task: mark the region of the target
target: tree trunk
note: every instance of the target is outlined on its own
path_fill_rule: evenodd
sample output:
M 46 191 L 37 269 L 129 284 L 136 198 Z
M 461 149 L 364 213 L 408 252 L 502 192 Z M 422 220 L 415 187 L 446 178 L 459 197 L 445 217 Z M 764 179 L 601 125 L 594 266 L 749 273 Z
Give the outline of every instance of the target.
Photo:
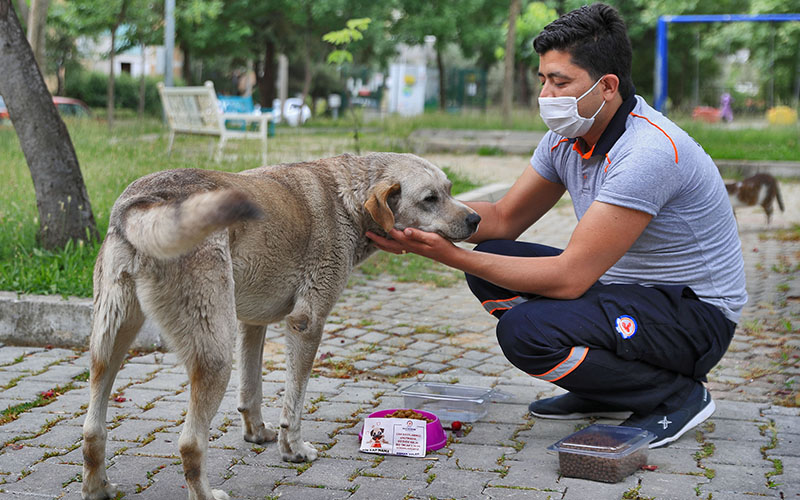
M 305 103 L 308 95 L 310 93 L 313 75 L 312 66 L 312 61 L 310 53 L 310 48 L 308 42 L 308 36 L 304 37 L 305 45 L 303 52 L 303 56 L 304 76 L 302 92 L 302 103 Z
M 267 40 L 265 48 L 266 48 L 264 58 L 262 62 L 262 71 L 256 72 L 257 85 L 259 89 L 261 106 L 267 108 L 271 108 L 273 100 L 277 97 L 276 81 L 277 75 L 277 69 L 276 48 L 274 42 Z
M 74 149 L 67 130 L 54 105 L 31 49 L 23 33 L 22 28 L 9 0 L 0 0 L 0 68 L 0 92 L 4 97 L 34 184 L 40 226 L 38 239 L 44 248 L 53 249 L 62 247 L 69 241 L 98 236 L 92 210 Z
M 516 21 L 520 13 L 521 5 L 521 0 L 511 0 L 509 10 L 508 30 L 506 39 L 504 63 L 504 76 L 502 98 L 502 115 L 505 126 L 511 126 L 511 111 L 513 102 L 515 50 L 516 42 Z
M 518 61 L 516 72 L 517 74 L 517 78 L 519 85 L 518 101 L 523 107 L 531 107 L 531 101 L 530 82 L 528 76 L 528 65 L 523 61 Z
M 141 70 L 139 86 L 138 118 L 141 120 L 144 116 L 145 105 L 146 89 L 146 81 L 145 77 L 146 69 L 146 44 L 142 43 L 141 46 Z
M 437 40 L 436 45 L 436 56 L 437 66 L 439 73 L 439 92 L 440 110 L 445 111 L 446 109 L 446 81 L 445 68 L 442 55 L 442 51 Z
M 115 106 L 114 97 L 115 85 L 114 58 L 115 52 L 116 32 L 117 26 L 114 26 L 111 30 L 111 48 L 109 54 L 109 73 L 107 89 L 107 120 L 109 129 L 113 128 L 114 112 L 114 104 Z
M 50 0 L 31 0 L 31 4 L 28 13 L 28 40 L 31 46 L 36 62 L 44 74 L 45 63 L 44 54 L 47 14 L 49 6 Z
M 16 0 L 17 9 L 21 17 L 21 21 L 23 26 L 27 26 L 29 21 L 29 8 L 26 0 Z
M 183 54 L 183 64 L 181 69 L 181 73 L 183 78 L 186 85 L 190 86 L 194 85 L 195 80 L 192 71 L 192 59 L 190 49 L 180 46 Z

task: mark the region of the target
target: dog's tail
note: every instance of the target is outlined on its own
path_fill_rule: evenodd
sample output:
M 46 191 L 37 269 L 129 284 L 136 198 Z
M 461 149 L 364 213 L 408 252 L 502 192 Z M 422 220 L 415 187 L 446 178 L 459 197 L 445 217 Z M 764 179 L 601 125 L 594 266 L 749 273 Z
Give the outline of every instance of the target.
M 261 217 L 262 210 L 242 192 L 231 189 L 215 191 L 197 193 L 177 203 L 143 203 L 129 207 L 125 217 L 124 232 L 126 239 L 139 251 L 154 258 L 167 259 L 177 257 L 189 252 L 197 246 L 212 233 L 237 222 Z
M 785 207 L 781 192 L 779 183 L 776 179 L 775 183 L 776 197 L 777 202 L 782 213 L 783 212 L 785 211 Z

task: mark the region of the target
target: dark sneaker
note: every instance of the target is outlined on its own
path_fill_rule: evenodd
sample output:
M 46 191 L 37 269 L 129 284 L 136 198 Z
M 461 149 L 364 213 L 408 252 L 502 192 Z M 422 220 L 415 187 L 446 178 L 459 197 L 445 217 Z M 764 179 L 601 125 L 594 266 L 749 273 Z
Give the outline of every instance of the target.
M 579 419 L 591 417 L 610 418 L 618 419 L 627 417 L 631 412 L 622 408 L 603 403 L 581 398 L 569 392 L 565 394 L 532 402 L 529 406 L 529 410 L 532 416 L 551 419 Z
M 699 384 L 692 392 L 679 410 L 668 414 L 633 415 L 619 425 L 637 427 L 651 432 L 656 435 L 656 439 L 649 444 L 649 448 L 655 448 L 663 446 L 675 441 L 688 431 L 695 427 L 710 417 L 715 412 L 715 404 L 710 395 L 703 385 Z

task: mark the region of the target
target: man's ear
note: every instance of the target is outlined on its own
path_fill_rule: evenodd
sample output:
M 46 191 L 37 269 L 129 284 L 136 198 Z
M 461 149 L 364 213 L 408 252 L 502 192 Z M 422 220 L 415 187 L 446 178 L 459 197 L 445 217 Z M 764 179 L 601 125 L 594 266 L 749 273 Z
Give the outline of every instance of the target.
M 608 74 L 603 76 L 603 79 L 601 83 L 603 91 L 604 96 L 612 96 L 619 91 L 619 77 L 614 74 Z
M 393 228 L 395 220 L 392 212 L 388 205 L 387 200 L 390 195 L 399 191 L 401 187 L 399 183 L 391 183 L 387 181 L 380 181 L 373 189 L 364 205 L 365 208 L 377 224 L 387 233 Z

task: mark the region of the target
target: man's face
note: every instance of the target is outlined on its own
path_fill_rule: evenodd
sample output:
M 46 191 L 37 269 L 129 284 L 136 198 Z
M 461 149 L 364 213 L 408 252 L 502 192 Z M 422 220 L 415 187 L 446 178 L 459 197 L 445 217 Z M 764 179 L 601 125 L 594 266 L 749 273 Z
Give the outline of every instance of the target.
M 561 97 L 566 96 L 579 97 L 585 93 L 595 82 L 586 70 L 572 63 L 570 54 L 564 51 L 550 50 L 540 56 L 540 62 L 538 74 L 542 88 L 539 97 Z M 581 116 L 590 117 L 598 110 L 603 100 L 601 83 L 588 94 L 578 101 L 578 111 Z

